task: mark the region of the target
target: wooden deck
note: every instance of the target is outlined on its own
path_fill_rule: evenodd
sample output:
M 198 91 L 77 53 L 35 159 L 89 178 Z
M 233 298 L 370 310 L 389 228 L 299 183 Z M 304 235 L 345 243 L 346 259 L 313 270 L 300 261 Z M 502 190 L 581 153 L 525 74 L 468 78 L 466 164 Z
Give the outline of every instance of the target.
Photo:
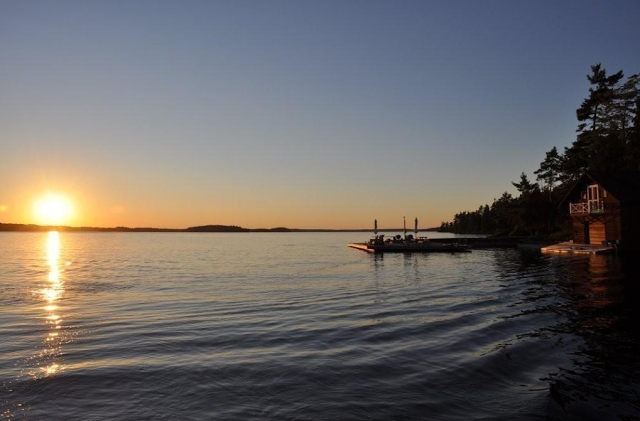
M 368 248 L 368 246 L 364 243 L 347 243 L 348 247 L 354 248 L 360 250 L 371 253 L 373 253 L 376 251 L 375 250 Z
M 616 248 L 607 246 L 591 244 L 584 244 L 569 242 L 564 242 L 541 248 L 542 253 L 553 253 L 576 254 L 611 254 L 616 252 Z

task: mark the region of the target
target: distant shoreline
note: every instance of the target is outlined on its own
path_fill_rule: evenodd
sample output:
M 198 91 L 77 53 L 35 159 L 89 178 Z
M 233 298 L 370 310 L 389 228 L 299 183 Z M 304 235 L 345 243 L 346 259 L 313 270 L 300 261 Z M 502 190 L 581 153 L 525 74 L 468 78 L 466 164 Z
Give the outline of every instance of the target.
M 374 231 L 371 229 L 304 229 L 280 227 L 272 228 L 244 228 L 239 226 L 217 225 L 209 225 L 190 227 L 182 229 L 143 227 L 80 227 L 58 226 L 45 226 L 33 224 L 22 224 L 0 223 L 0 232 L 43 232 L 50 231 L 73 232 L 170 232 L 190 233 L 195 232 L 234 233 L 268 232 L 272 233 L 276 232 L 369 232 Z M 379 229 L 378 232 L 386 233 L 391 232 L 402 232 L 402 228 L 395 229 Z M 432 231 L 437 231 L 438 228 L 431 228 L 420 230 L 421 232 Z

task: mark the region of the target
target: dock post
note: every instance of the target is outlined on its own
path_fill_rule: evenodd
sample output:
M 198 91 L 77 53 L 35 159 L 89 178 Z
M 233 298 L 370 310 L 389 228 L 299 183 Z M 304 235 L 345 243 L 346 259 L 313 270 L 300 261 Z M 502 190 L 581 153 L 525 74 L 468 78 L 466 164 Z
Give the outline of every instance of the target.
M 406 229 L 406 216 L 403 216 L 404 230 L 404 240 L 406 241 L 407 230 Z

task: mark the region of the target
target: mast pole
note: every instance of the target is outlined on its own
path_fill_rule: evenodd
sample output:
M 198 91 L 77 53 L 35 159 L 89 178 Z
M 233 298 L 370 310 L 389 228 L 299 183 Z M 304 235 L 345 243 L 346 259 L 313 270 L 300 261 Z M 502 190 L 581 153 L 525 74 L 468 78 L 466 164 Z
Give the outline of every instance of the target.
M 406 242 L 406 236 L 407 232 L 406 227 L 406 216 L 403 216 L 404 230 L 404 238 Z

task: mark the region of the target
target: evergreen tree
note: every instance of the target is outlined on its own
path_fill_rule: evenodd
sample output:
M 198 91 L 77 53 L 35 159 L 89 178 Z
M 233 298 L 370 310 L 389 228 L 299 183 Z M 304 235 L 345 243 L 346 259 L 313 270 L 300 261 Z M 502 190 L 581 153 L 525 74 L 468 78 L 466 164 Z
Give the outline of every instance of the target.
M 494 201 L 491 207 L 491 212 L 493 216 L 493 220 L 496 227 L 496 231 L 510 232 L 514 226 L 514 219 L 512 213 L 513 199 L 512 195 L 505 191 L 500 198 Z
M 512 182 L 512 185 L 515 186 L 522 196 L 531 195 L 534 191 L 539 190 L 538 185 L 529 181 L 527 175 L 522 171 L 520 178 L 520 182 Z
M 623 71 L 621 70 L 613 75 L 608 76 L 606 71 L 600 63 L 591 66 L 592 73 L 586 76 L 592 86 L 589 90 L 590 96 L 585 99 L 576 113 L 578 119 L 581 123 L 578 128 L 579 132 L 589 131 L 593 132 L 597 131 L 600 114 L 604 105 L 610 102 L 614 95 L 616 86 L 623 77 Z M 590 129 L 587 129 L 587 122 L 591 123 Z
M 565 147 L 561 162 L 561 171 L 559 177 L 559 181 L 566 184 L 570 183 L 578 179 L 588 168 L 589 156 L 586 139 L 578 139 L 572 143 L 571 147 Z
M 540 164 L 540 168 L 533 173 L 537 175 L 537 180 L 544 182 L 549 194 L 550 199 L 551 201 L 553 189 L 559 178 L 560 173 L 562 169 L 562 159 L 558 152 L 557 148 L 554 146 L 550 151 L 546 152 L 545 160 Z
M 626 133 L 634 114 L 634 100 L 637 95 L 637 84 L 635 75 L 629 78 L 626 84 L 619 85 L 624 75 L 622 70 L 609 76 L 604 68 L 599 63 L 591 67 L 592 73 L 586 77 L 590 81 L 589 95 L 582 103 L 576 112 L 579 123 L 577 137 L 570 147 L 565 149 L 562 161 L 562 169 L 559 179 L 564 182 L 572 181 L 579 177 L 584 171 L 589 170 L 612 172 L 621 170 L 628 166 Z
M 632 132 L 633 120 L 637 114 L 636 103 L 639 93 L 640 75 L 636 74 L 629 77 L 625 83 L 615 89 L 611 101 L 605 104 L 603 113 L 605 118 L 602 122 L 608 132 L 619 132 L 619 135 L 626 141 Z

